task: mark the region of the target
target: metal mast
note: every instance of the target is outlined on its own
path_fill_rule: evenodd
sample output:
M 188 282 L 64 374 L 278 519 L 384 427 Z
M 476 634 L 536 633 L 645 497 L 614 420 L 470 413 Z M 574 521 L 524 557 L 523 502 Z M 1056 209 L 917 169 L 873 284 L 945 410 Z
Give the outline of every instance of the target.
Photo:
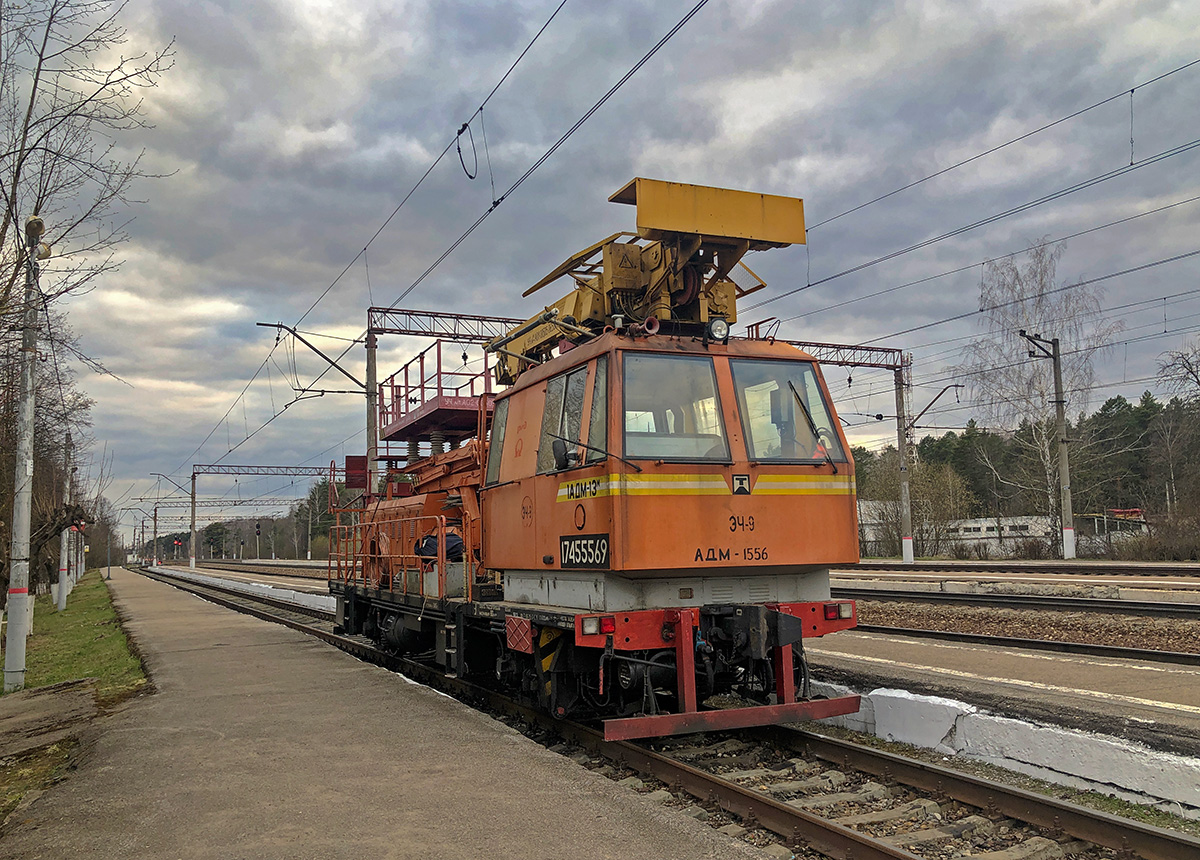
M 1070 482 L 1067 433 L 1066 432 L 1065 399 L 1063 391 L 1060 343 L 1058 338 L 1047 340 L 1036 334 L 1031 335 L 1021 329 L 1018 335 L 1035 347 L 1028 352 L 1031 358 L 1043 357 L 1052 359 L 1055 390 L 1056 434 L 1058 446 L 1062 540 L 1063 559 L 1072 559 L 1076 557 L 1075 539 Z

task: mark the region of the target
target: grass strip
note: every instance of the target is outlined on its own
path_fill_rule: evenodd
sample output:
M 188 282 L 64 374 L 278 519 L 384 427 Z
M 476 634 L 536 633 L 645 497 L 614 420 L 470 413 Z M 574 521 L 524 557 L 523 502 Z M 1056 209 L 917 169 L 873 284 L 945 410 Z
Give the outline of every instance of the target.
M 97 569 L 82 577 L 68 597 L 66 609 L 58 613 L 50 596 L 42 594 L 35 599 L 34 632 L 27 640 L 26 671 L 26 689 L 82 678 L 97 678 L 97 702 L 103 707 L 118 702 L 141 689 L 147 682 L 140 660 L 131 650 L 111 602 L 108 590 Z
M 113 705 L 143 689 L 148 684 L 140 660 L 131 649 L 112 605 L 109 592 L 97 569 L 82 577 L 68 597 L 66 609 L 58 613 L 49 594 L 35 598 L 34 632 L 27 640 L 26 666 L 26 690 L 81 678 L 97 678 L 96 699 L 101 707 Z M 0 761 L 0 823 L 32 792 L 43 790 L 64 778 L 70 769 L 78 741 L 69 738 Z

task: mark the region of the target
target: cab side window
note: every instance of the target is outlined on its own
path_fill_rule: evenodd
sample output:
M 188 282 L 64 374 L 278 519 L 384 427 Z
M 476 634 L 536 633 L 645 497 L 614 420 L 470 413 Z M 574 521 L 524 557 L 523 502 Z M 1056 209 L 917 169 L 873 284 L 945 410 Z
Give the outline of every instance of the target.
M 489 485 L 497 483 L 498 479 L 503 450 L 506 427 L 509 399 L 506 398 L 497 402 L 494 407 L 488 453 L 487 468 L 485 479 L 485 484 Z
M 607 381 L 607 356 L 600 356 L 597 360 L 592 391 L 591 410 L 588 437 L 586 441 L 589 446 L 585 453 L 585 462 L 590 463 L 602 461 L 606 458 L 607 442 L 607 404 L 608 400 Z
M 548 380 L 538 453 L 537 469 L 539 474 L 555 470 L 553 444 L 556 439 L 565 439 L 569 449 L 580 440 L 587 369 L 585 365 Z

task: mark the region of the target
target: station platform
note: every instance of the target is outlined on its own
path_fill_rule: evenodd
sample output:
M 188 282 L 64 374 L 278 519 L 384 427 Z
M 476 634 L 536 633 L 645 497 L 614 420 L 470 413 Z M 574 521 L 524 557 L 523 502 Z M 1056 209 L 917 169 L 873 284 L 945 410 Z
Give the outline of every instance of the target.
M 865 691 L 878 687 L 896 688 L 958 700 L 1002 715 L 1125 738 L 1162 751 L 1200 758 L 1200 666 L 1024 650 L 1005 646 L 937 641 L 858 631 L 844 631 L 804 646 L 816 677 Z
M 281 858 L 521 858 L 763 858 L 768 856 L 670 808 L 659 806 L 533 742 L 480 712 L 295 631 L 238 614 L 129 571 L 113 568 L 111 586 L 115 602 L 150 671 L 157 692 L 131 701 L 96 721 L 86 737 L 77 770 L 11 819 L 0 849 L 6 858 Z

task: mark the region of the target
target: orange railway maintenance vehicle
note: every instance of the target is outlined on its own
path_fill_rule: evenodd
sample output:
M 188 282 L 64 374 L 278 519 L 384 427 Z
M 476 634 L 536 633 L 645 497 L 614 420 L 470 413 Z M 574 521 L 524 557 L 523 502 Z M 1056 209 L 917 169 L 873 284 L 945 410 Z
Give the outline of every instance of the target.
M 803 640 L 855 626 L 854 603 L 830 600 L 829 567 L 859 561 L 854 466 L 821 373 L 812 357 L 780 340 L 730 337 L 738 298 L 764 286 L 741 261 L 746 252 L 805 242 L 803 203 L 800 199 L 638 179 L 609 199 L 636 206 L 637 233 L 614 235 L 574 255 L 525 293 L 569 277 L 573 291 L 484 346 L 495 365 L 479 374 L 448 373 L 442 368 L 440 342 L 379 387 L 380 441 L 407 443 L 407 456 L 352 510 L 343 509 L 331 536 L 330 582 L 341 630 L 371 637 L 385 649 L 518 694 L 557 716 L 602 721 L 607 738 L 636 738 L 787 722 L 856 712 L 859 698 L 810 699 Z

